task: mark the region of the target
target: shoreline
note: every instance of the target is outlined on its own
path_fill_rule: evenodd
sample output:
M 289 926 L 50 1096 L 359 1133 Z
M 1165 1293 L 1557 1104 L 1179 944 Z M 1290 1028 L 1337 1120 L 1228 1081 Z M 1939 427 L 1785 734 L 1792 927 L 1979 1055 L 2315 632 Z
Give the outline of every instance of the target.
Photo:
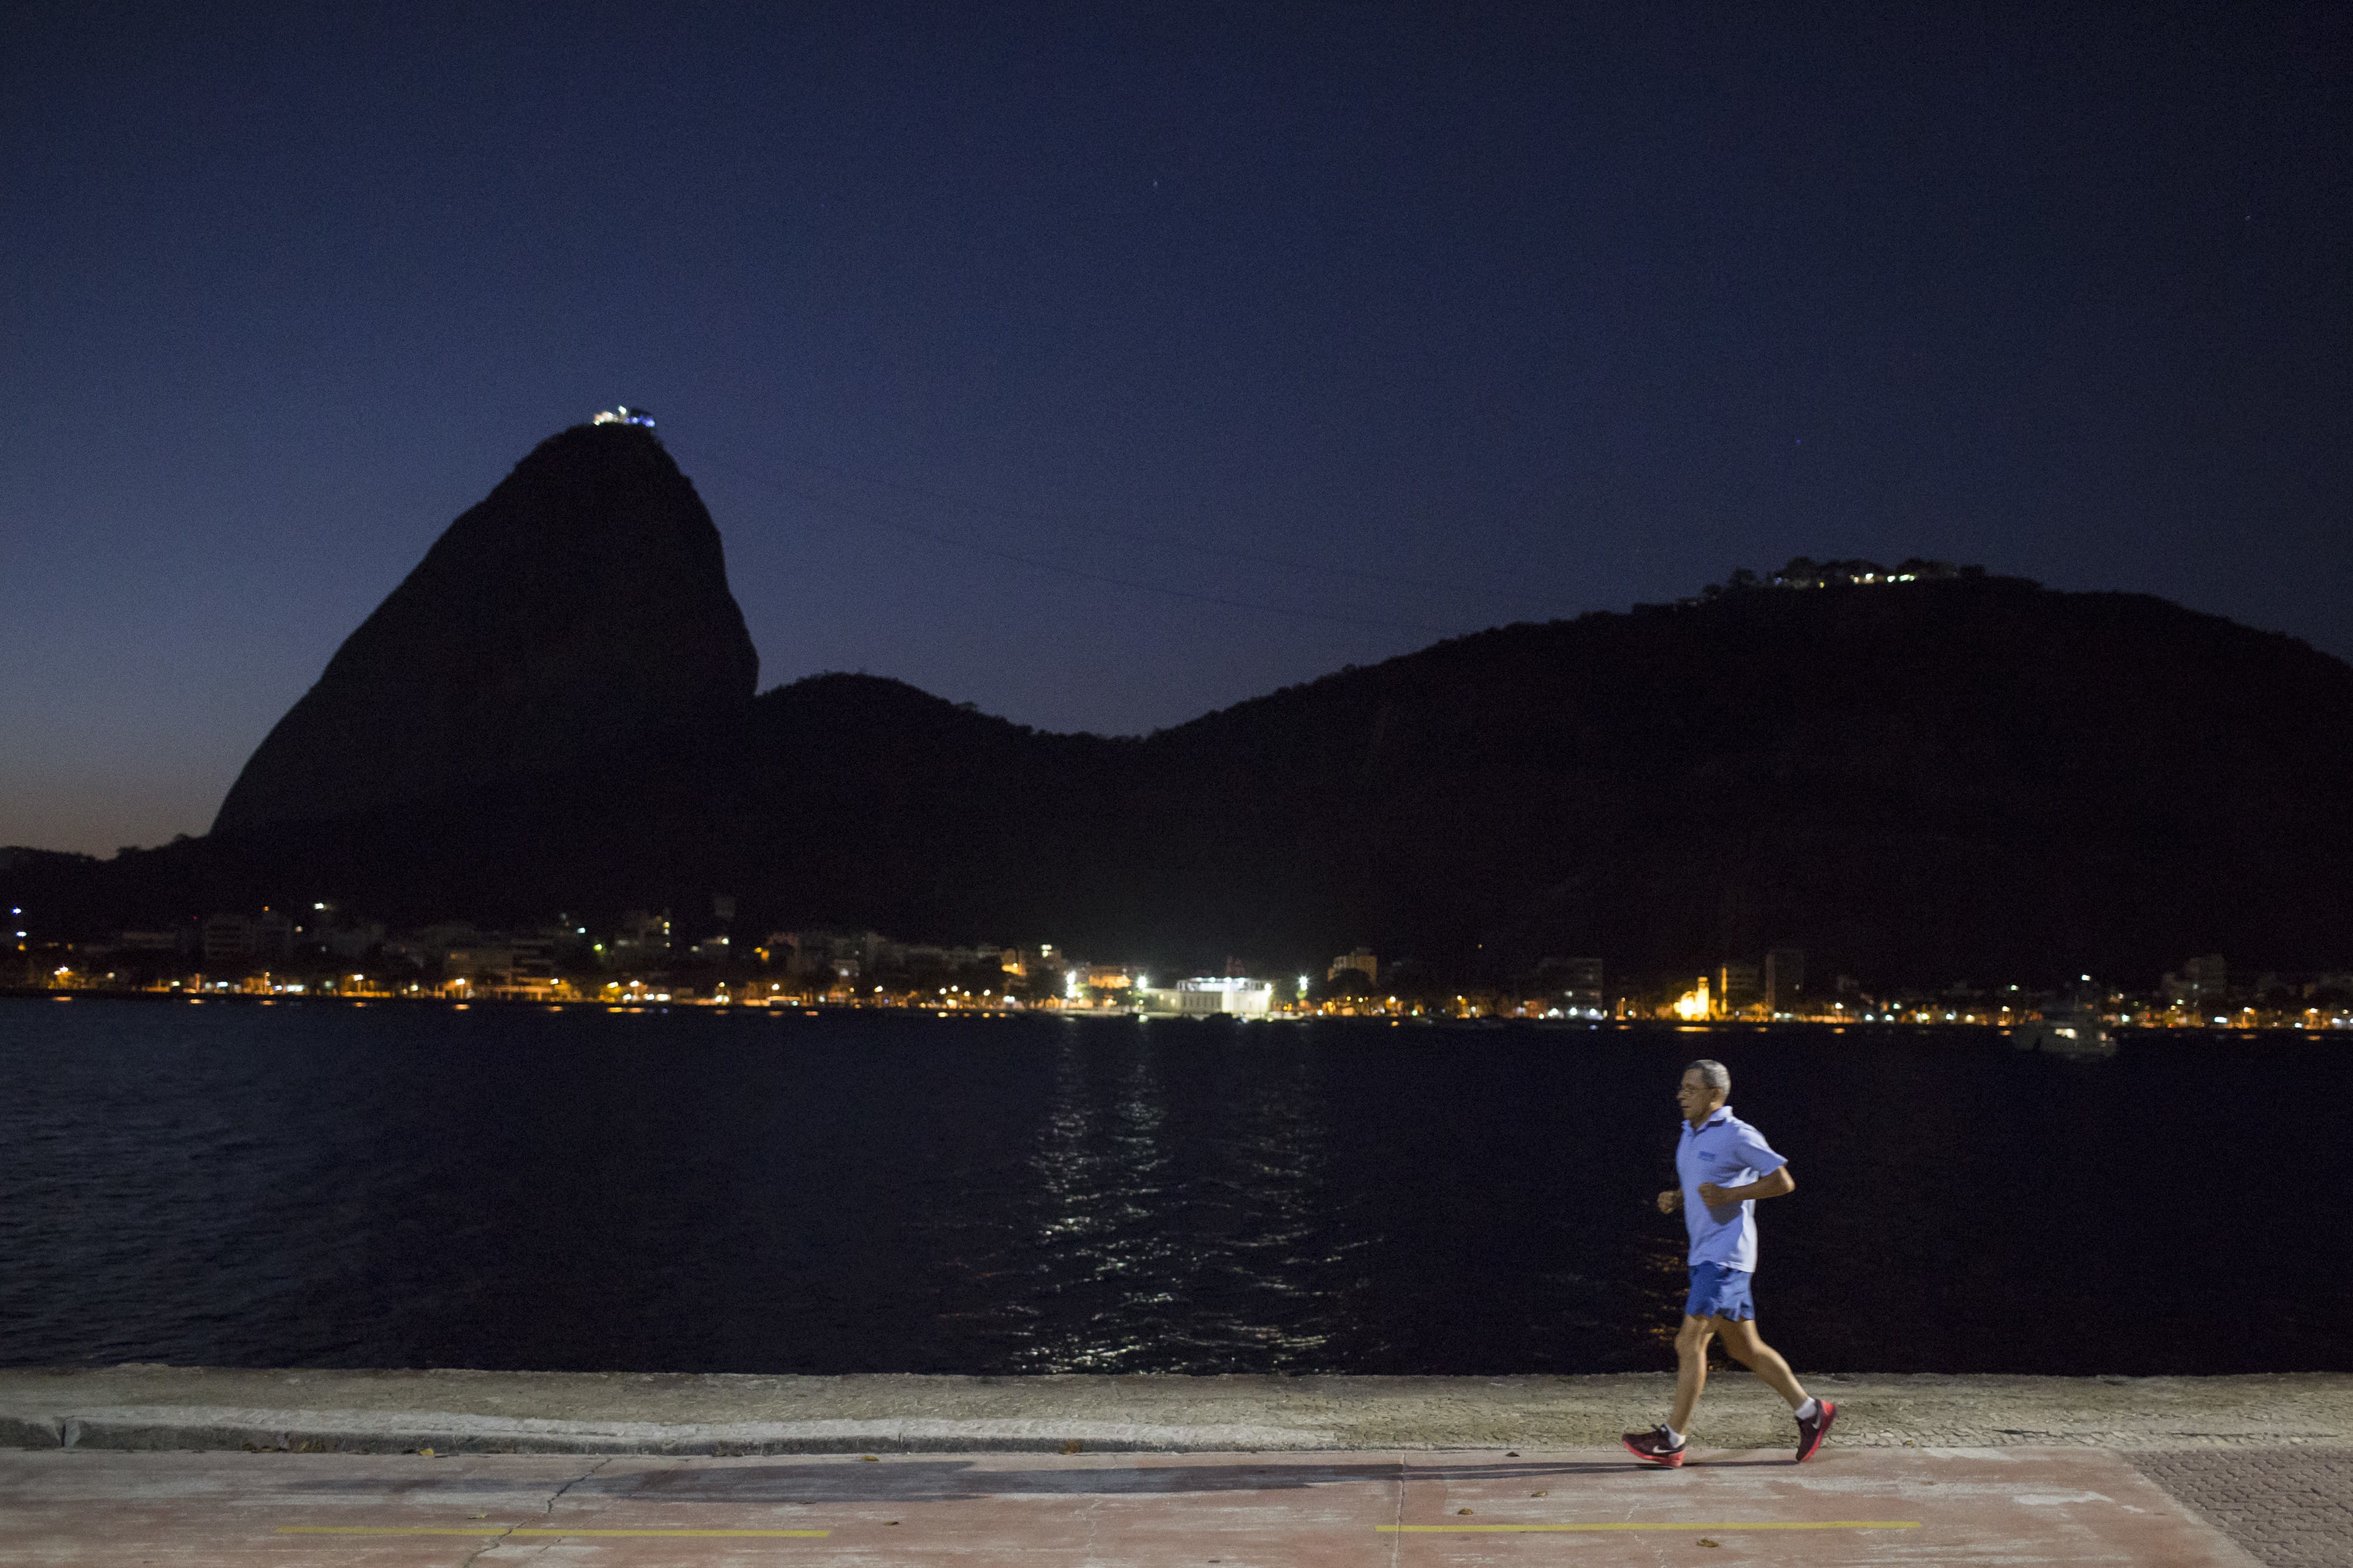
M 1621 1431 L 1649 1424 L 1672 1398 L 1672 1373 L 1403 1378 L 1342 1375 L 800 1375 L 195 1368 L 129 1363 L 119 1367 L 0 1369 L 0 1447 L 23 1449 L 733 1455 L 880 1452 L 1176 1452 L 1611 1447 Z M 2267 1447 L 2353 1448 L 2353 1373 L 2315 1373 L 2180 1377 L 2052 1377 L 1986 1374 L 1857 1374 L 1810 1377 L 1809 1387 L 1841 1405 L 1841 1446 L 1934 1449 L 2073 1447 L 2129 1450 Z M 1788 1412 L 1751 1378 L 1714 1378 L 1694 1434 L 1711 1448 L 1786 1447 Z
M 0 1000 L 129 1001 L 156 1005 L 303 1005 L 549 1013 L 663 1014 L 677 1012 L 712 1016 L 934 1015 L 945 1018 L 1001 1019 L 1039 1018 L 1094 1022 L 1287 1024 L 1345 1023 L 1449 1030 L 1524 1029 L 1543 1032 L 1769 1033 L 1783 1030 L 1976 1032 L 2009 1037 L 2017 1026 L 1976 1020 L 1824 1018 L 1725 1019 L 1698 1022 L 1650 1018 L 1554 1019 L 1528 1017 L 1271 1013 L 1261 1016 L 1148 1013 L 1120 1009 L 1007 1008 L 916 1005 L 789 1001 L 683 999 L 617 1004 L 590 998 L 551 1000 L 501 997 L 451 998 L 393 994 L 260 994 L 229 991 L 193 994 L 142 988 L 0 986 Z M 2117 1037 L 2233 1038 L 2298 1036 L 2316 1041 L 2353 1035 L 2353 1028 L 2332 1023 L 2181 1026 L 2108 1023 Z

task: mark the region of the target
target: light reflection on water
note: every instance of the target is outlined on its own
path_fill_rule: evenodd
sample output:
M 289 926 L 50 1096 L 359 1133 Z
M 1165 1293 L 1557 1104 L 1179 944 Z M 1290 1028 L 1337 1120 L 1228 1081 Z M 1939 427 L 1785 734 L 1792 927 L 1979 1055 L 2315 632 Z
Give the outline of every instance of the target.
M 1325 1120 L 1317 1114 L 1313 1059 L 1289 1059 L 1276 1077 L 1191 1109 L 1201 1120 L 1176 1129 L 1163 1058 L 1169 1048 L 1201 1048 L 1198 1030 L 1170 1043 L 1168 1029 L 1144 1025 L 1108 1039 L 1104 1029 L 1070 1028 L 1057 1045 L 1052 1096 L 1029 1163 L 1036 1180 L 1024 1209 L 1031 1242 L 1025 1263 L 1034 1323 L 1017 1357 L 1024 1371 L 1110 1372 L 1229 1361 L 1275 1370 L 1312 1364 L 1328 1337 L 1317 1326 L 1332 1282 L 1324 1278 L 1350 1247 L 1316 1247 L 1317 1216 L 1328 1212 Z M 1169 1146 L 1183 1135 L 1197 1156 L 1181 1169 Z

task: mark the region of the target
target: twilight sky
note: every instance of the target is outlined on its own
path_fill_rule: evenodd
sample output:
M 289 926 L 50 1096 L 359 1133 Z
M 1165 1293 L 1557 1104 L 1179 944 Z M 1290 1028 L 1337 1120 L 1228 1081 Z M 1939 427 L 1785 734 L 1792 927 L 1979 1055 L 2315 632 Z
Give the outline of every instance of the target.
M 1672 597 L 1794 555 L 1943 556 L 2073 587 L 2144 590 L 2353 655 L 2353 205 L 2348 173 L 2353 6 L 2229 5 L 1416 7 L 1173 5 L 140 7 L 77 1 L 0 10 L 0 336 L 10 400 L 0 448 L 0 842 L 95 851 L 202 831 L 249 750 L 444 528 L 542 437 L 617 400 L 649 406 L 717 520 L 768 686 L 820 670 L 864 668 L 1046 728 L 1136 731 L 1461 631 Z

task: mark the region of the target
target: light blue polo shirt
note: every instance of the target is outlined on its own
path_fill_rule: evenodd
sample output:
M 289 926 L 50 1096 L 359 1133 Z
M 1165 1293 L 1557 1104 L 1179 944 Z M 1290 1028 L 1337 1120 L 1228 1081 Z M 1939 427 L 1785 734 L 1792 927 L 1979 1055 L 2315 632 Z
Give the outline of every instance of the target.
M 1690 1245 L 1688 1261 L 1693 1268 L 1707 1263 L 1751 1272 L 1757 1268 L 1757 1246 L 1753 1198 L 1715 1211 L 1702 1205 L 1696 1190 L 1701 1183 L 1709 1181 L 1722 1187 L 1742 1186 L 1782 1167 L 1788 1162 L 1769 1147 L 1757 1129 L 1736 1116 L 1728 1104 L 1715 1111 L 1696 1130 L 1684 1121 L 1676 1160 Z

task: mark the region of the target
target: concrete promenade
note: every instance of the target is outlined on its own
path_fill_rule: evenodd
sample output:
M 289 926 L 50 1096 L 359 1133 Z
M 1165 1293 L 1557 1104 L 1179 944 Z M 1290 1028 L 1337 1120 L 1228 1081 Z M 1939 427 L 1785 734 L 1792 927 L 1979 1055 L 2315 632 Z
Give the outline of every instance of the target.
M 1672 1473 L 1635 1467 L 1615 1444 L 1619 1431 L 1656 1421 L 1671 1392 L 1665 1375 L 1561 1378 L 741 1376 L 132 1368 L 0 1371 L 0 1528 L 8 1562 L 438 1564 L 535 1560 L 608 1563 L 2113 1563 L 2288 1567 L 2353 1563 L 2353 1375 L 2129 1379 L 1901 1376 L 1812 1379 L 1842 1410 L 1831 1447 L 1804 1468 L 1789 1464 L 1787 1412 L 1752 1379 L 1714 1379 L 1689 1466 Z

